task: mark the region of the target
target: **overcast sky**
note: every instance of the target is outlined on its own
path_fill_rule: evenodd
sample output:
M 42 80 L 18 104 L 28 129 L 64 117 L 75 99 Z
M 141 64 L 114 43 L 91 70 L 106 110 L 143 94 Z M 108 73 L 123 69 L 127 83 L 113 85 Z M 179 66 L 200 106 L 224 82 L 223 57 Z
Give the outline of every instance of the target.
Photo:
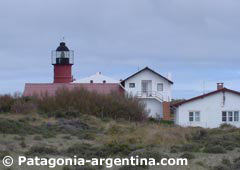
M 170 72 L 174 81 L 173 94 L 174 98 L 188 98 L 201 94 L 205 91 L 216 90 L 216 82 L 224 82 L 226 87 L 240 91 L 240 0 L 235 0 L 0 0 L 0 93 L 12 93 L 16 91 L 23 91 L 25 82 L 53 82 L 53 68 L 51 64 L 51 50 L 55 50 L 63 36 L 66 37 L 67 46 L 75 52 L 75 64 L 73 68 L 74 76 L 77 79 L 91 75 L 98 71 L 116 79 L 124 79 L 141 68 L 148 66 L 163 75 Z

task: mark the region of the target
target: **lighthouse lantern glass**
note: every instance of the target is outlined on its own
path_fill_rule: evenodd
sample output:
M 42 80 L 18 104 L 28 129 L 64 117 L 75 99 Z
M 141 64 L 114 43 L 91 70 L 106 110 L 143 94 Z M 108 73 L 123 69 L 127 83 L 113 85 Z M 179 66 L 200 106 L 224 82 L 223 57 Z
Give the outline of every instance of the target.
M 70 50 L 71 51 L 52 51 L 52 64 L 74 64 L 74 52 Z
M 60 58 L 69 58 L 70 56 L 69 52 L 67 51 L 57 51 L 57 56 L 55 57 Z

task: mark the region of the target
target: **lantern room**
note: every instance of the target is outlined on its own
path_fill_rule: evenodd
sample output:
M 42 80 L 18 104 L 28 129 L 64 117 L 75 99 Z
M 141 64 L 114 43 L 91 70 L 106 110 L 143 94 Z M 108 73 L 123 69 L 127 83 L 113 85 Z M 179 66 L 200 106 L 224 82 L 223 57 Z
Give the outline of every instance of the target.
M 73 50 L 69 50 L 65 43 L 66 42 L 61 42 L 59 46 L 58 48 L 57 46 L 57 49 L 52 51 L 52 63 L 53 65 L 58 64 L 72 64 L 73 66 L 74 62 L 74 52 Z
M 56 50 L 52 51 L 52 64 L 54 67 L 54 83 L 70 83 L 73 81 L 72 72 L 72 66 L 74 63 L 74 51 L 71 50 L 67 47 L 65 42 L 61 42 L 59 46 L 58 46 Z

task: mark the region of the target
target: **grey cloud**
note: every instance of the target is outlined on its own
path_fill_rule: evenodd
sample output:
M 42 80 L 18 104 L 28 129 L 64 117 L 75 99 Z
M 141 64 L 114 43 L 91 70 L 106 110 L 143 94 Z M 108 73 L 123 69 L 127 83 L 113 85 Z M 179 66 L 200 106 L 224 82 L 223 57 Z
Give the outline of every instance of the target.
M 182 86 L 189 84 L 188 82 L 196 82 L 195 89 L 201 91 L 197 84 L 197 80 L 209 79 L 213 82 L 223 79 L 230 82 L 229 76 L 235 84 L 236 76 L 239 72 L 240 36 L 239 32 L 240 28 L 240 2 L 236 0 L 194 0 L 114 0 L 29 0 L 9 0 L 0 2 L 0 57 L 4 62 L 0 62 L 0 78 L 9 80 L 20 79 L 16 85 L 9 88 L 0 89 L 0 93 L 16 91 L 19 86 L 23 88 L 24 82 L 37 81 L 39 76 L 39 81 L 49 81 L 52 77 L 52 70 L 50 56 L 50 52 L 56 48 L 61 37 L 65 35 L 68 46 L 75 51 L 75 64 L 74 69 L 75 77 L 85 76 L 102 70 L 111 76 L 120 76 L 117 78 L 123 78 L 133 72 L 139 67 L 149 66 L 162 73 L 171 72 L 176 81 L 174 87 L 178 90 L 187 90 Z

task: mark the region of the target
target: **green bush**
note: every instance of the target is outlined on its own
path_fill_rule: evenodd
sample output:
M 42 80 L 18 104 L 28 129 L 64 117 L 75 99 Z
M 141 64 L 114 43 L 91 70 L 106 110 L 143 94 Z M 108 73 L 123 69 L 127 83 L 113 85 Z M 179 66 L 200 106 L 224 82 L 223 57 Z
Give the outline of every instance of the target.
M 230 124 L 224 123 L 220 125 L 220 129 L 232 128 L 236 128 L 236 127 Z
M 75 118 L 79 117 L 83 114 L 91 115 L 99 117 L 103 119 L 109 118 L 116 119 L 122 119 L 134 121 L 144 121 L 147 117 L 147 112 L 145 109 L 145 105 L 140 99 L 115 92 L 107 95 L 101 94 L 95 92 L 91 92 L 83 88 L 77 88 L 70 90 L 63 88 L 57 90 L 55 96 L 49 96 L 47 93 L 37 97 L 25 97 L 18 95 L 13 96 L 9 95 L 0 96 L 0 112 L 28 113 L 35 113 L 35 112 L 44 114 L 50 117 L 65 118 Z
M 0 112 L 9 112 L 11 110 L 12 106 L 15 102 L 15 99 L 10 95 L 2 95 L 4 96 L 0 96 Z
M 42 137 L 38 135 L 36 135 L 36 137 L 35 135 L 33 139 L 37 141 L 43 140 L 42 139 Z
M 228 167 L 224 165 L 219 165 L 214 167 L 213 166 L 213 170 L 229 170 L 229 167 Z
M 203 140 L 207 138 L 208 136 L 208 131 L 205 129 L 200 129 L 198 130 L 194 133 L 192 135 L 192 139 L 195 140 Z
M 220 153 L 226 153 L 226 151 L 222 146 L 218 146 L 217 144 L 217 146 L 209 145 L 205 147 L 203 151 L 206 153 L 217 153 L 215 154 Z
M 11 120 L 5 119 L 0 119 L 0 133 L 7 134 L 32 134 L 36 132 L 38 131 L 32 126 L 26 123 L 19 122 Z
M 201 145 L 193 143 L 191 144 L 186 144 L 182 145 L 182 148 L 181 146 L 180 151 L 185 152 L 199 152 L 200 148 L 201 150 Z
M 104 157 L 109 157 L 117 155 L 120 156 L 125 156 L 129 155 L 132 151 L 136 150 L 136 147 L 122 144 L 107 144 L 102 146 L 94 147 L 92 145 L 85 143 L 78 143 L 69 147 L 65 152 L 68 155 L 82 155 L 80 156 L 84 158 L 88 158 L 97 157 L 95 158 Z
M 38 108 L 41 112 L 50 115 L 48 116 L 63 117 L 78 117 L 82 114 L 87 114 L 96 116 L 101 118 L 108 117 L 106 118 L 120 119 L 122 118 L 127 120 L 140 121 L 145 120 L 147 117 L 145 106 L 140 100 L 134 97 L 129 96 L 121 95 L 117 93 L 112 93 L 109 95 L 104 95 L 93 92 L 90 92 L 82 88 L 75 88 L 77 89 L 70 90 L 64 89 L 60 89 L 57 91 L 55 96 L 43 95 L 36 101 L 39 107 Z
M 77 155 L 81 155 L 81 157 L 85 158 L 89 158 L 93 157 L 97 155 L 97 148 L 96 148 L 89 144 L 85 143 L 78 143 L 76 144 L 75 144 L 71 146 L 65 151 L 67 154 L 72 156 Z
M 27 151 L 26 155 L 55 155 L 59 154 L 59 151 L 55 148 L 51 146 L 52 147 L 40 146 L 32 146 L 28 152 Z
M 20 145 L 22 148 L 26 148 L 27 146 L 27 145 L 23 139 L 20 143 Z
M 2 160 L 5 156 L 9 156 L 11 154 L 7 151 L 1 151 L 0 154 L 0 159 Z
M 195 159 L 195 155 L 191 153 L 185 153 L 180 156 L 182 158 L 187 158 L 188 160 Z
M 30 101 L 26 101 L 22 99 L 18 99 L 18 101 L 17 99 L 11 107 L 11 112 L 16 113 L 21 113 L 23 114 L 32 113 L 36 112 L 37 108 L 36 104 Z
M 181 148 L 180 146 L 171 146 L 170 151 L 170 153 L 176 153 L 180 152 Z

